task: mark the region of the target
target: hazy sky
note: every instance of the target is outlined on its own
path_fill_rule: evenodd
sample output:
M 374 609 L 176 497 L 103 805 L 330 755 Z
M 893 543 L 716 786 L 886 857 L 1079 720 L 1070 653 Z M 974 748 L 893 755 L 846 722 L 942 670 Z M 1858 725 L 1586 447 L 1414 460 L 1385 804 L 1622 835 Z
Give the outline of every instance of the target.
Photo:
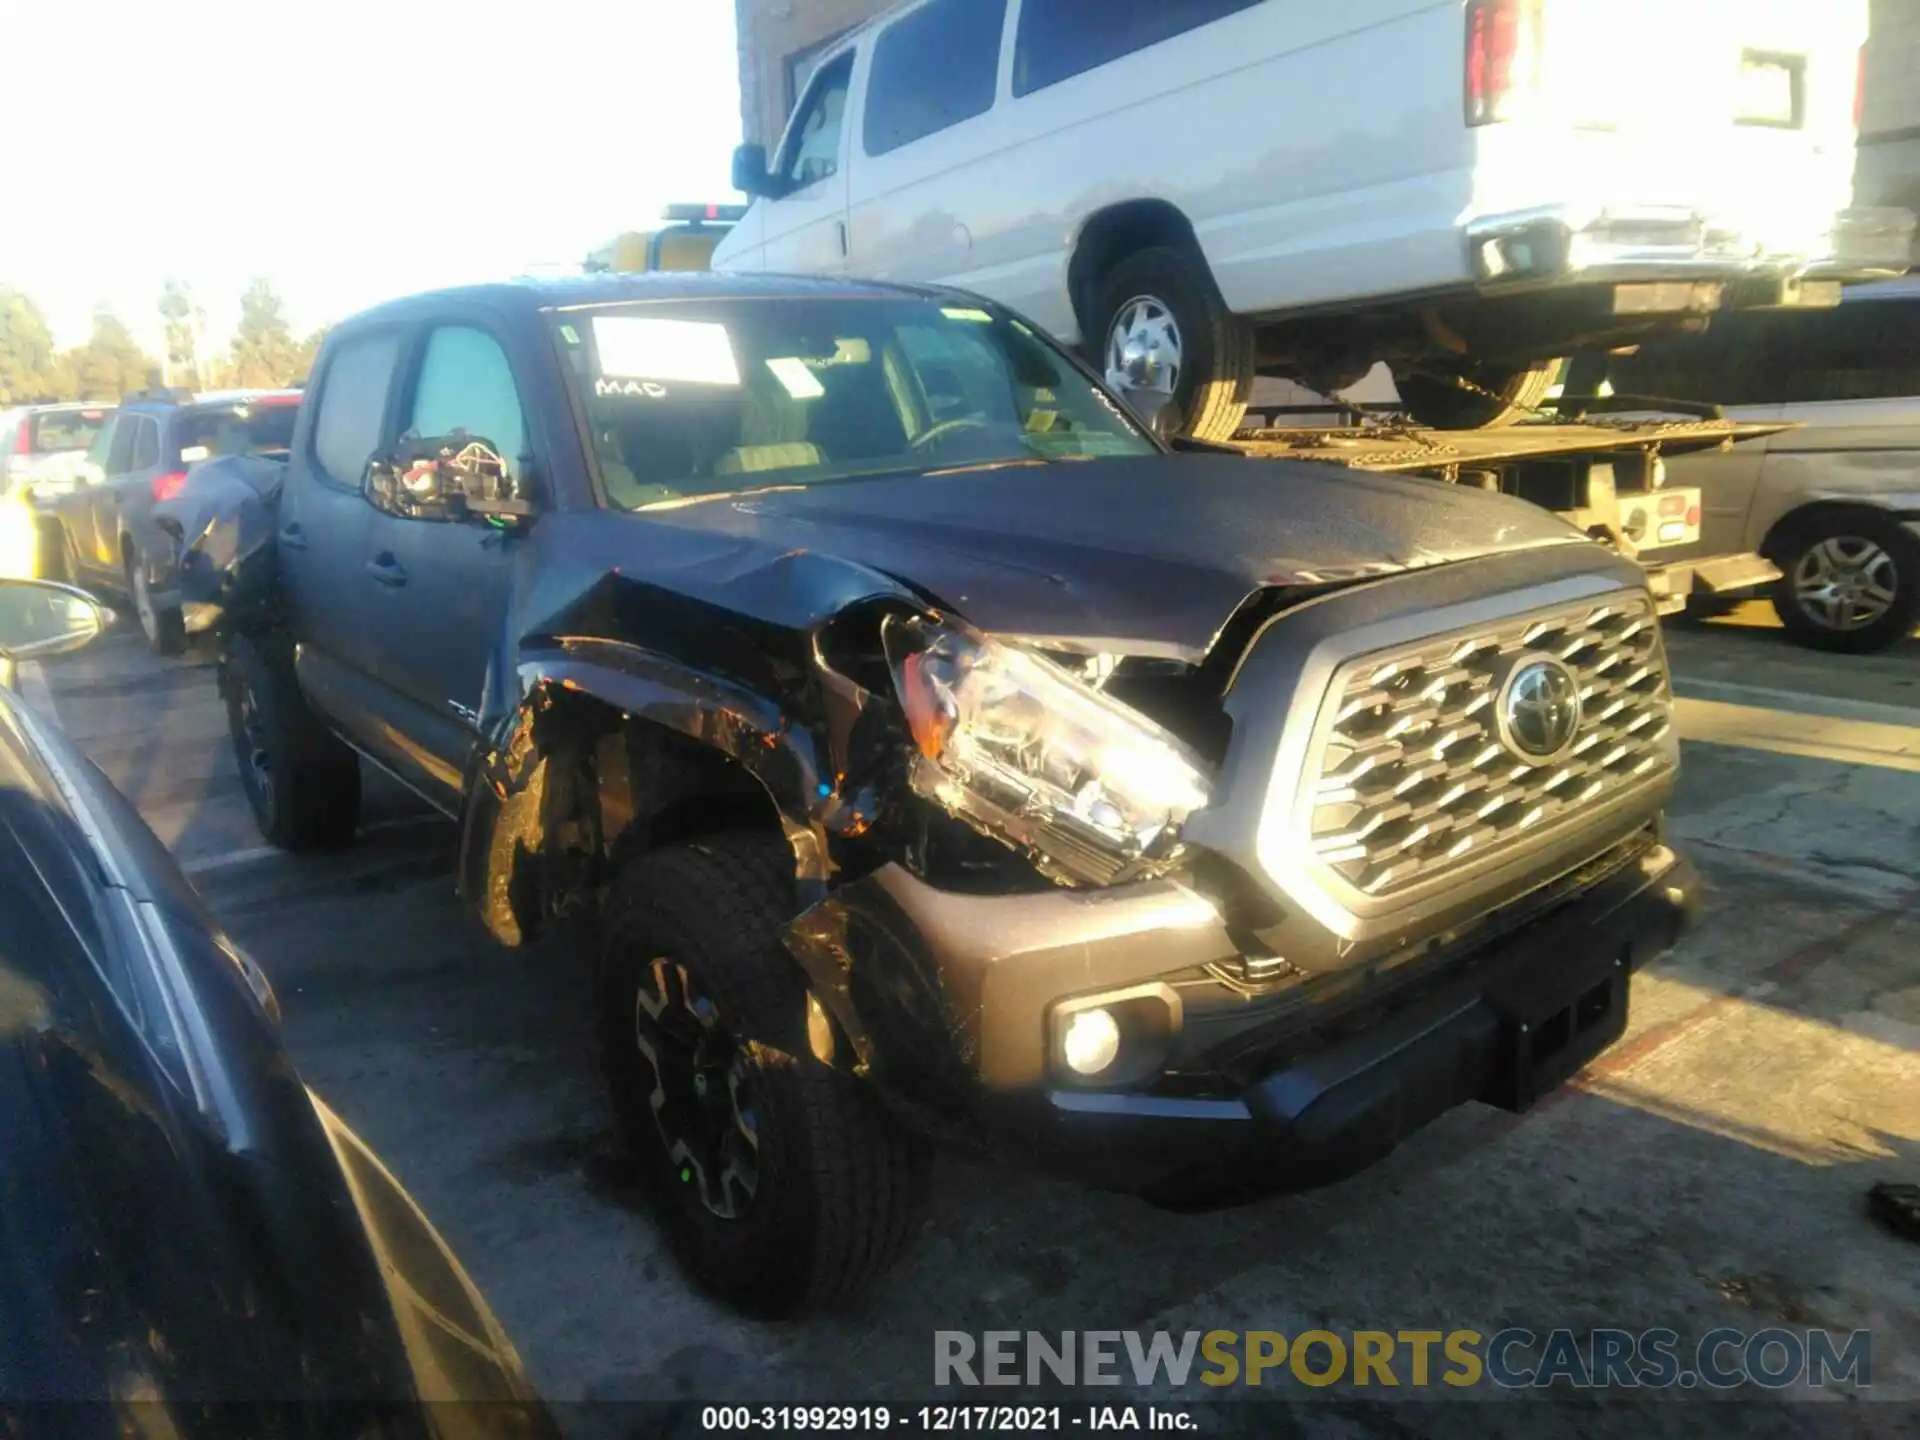
M 66 0 L 1 0 L 6 180 L 0 187 L 0 283 L 22 288 L 43 306 L 62 346 L 84 340 L 95 304 L 110 304 L 157 350 L 157 296 L 168 275 L 186 280 L 207 312 L 211 337 L 225 339 L 247 278 L 264 273 L 284 295 L 297 334 L 394 294 L 575 264 L 591 249 L 626 229 L 647 229 L 667 202 L 735 199 L 727 186 L 730 152 L 740 132 L 733 0 L 332 0 L 293 8 L 232 0 L 99 0 L 76 9 Z

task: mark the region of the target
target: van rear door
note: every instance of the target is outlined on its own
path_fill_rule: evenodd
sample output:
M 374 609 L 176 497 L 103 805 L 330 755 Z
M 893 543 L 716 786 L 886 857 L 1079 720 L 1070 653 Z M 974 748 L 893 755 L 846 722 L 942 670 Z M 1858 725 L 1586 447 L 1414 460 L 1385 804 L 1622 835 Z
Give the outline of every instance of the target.
M 1697 211 L 1769 253 L 1823 256 L 1835 214 L 1850 205 L 1862 47 L 1867 37 L 1867 0 L 1475 0 L 1467 6 L 1469 114 L 1473 108 L 1476 40 L 1482 53 L 1480 80 L 1512 89 L 1507 121 L 1479 126 L 1490 185 L 1519 194 L 1530 188 L 1518 171 L 1533 166 L 1554 176 L 1553 187 L 1593 214 L 1625 215 L 1667 207 Z M 1490 195 L 1488 209 L 1509 208 Z

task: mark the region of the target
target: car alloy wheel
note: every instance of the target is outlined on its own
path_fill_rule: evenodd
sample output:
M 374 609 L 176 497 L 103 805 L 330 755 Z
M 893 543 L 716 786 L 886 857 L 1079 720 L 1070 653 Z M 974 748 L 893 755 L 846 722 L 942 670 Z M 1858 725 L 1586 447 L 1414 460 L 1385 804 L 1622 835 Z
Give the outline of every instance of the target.
M 130 586 L 135 610 L 141 627 L 149 642 L 157 644 L 159 639 L 159 620 L 153 605 L 149 580 L 144 562 L 140 556 L 136 555 L 129 559 Z
M 1868 628 L 1886 616 L 1896 600 L 1900 579 L 1894 557 L 1874 541 L 1858 536 L 1832 536 L 1809 547 L 1796 564 L 1791 578 L 1796 600 L 1810 619 L 1832 631 L 1847 632 Z
M 1138 296 L 1118 307 L 1109 333 L 1105 377 L 1110 387 L 1123 393 L 1152 393 L 1172 398 L 1177 392 L 1185 361 L 1184 342 L 1172 310 L 1163 300 L 1150 296 Z
M 700 990 L 684 966 L 656 957 L 635 990 L 634 1041 L 654 1081 L 647 1099 L 674 1179 L 692 1190 L 705 1210 L 721 1220 L 737 1220 L 752 1203 L 759 1183 L 759 1121 L 743 1045 L 733 1036 L 714 1002 Z

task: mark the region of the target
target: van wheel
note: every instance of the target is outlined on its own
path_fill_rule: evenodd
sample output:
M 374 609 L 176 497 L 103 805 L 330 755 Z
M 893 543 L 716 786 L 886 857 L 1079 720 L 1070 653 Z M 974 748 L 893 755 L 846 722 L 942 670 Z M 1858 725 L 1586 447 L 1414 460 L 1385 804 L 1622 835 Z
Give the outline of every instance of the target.
M 1480 362 L 1451 360 L 1422 362 L 1417 365 L 1395 366 L 1392 372 L 1402 407 L 1419 424 L 1443 430 L 1471 430 L 1507 425 L 1534 412 L 1547 395 L 1562 361 L 1550 360 L 1531 367 L 1515 369 Z
M 1134 253 L 1115 266 L 1100 285 L 1094 311 L 1098 322 L 1088 329 L 1094 362 L 1109 384 L 1138 409 L 1149 412 L 1171 401 L 1177 412 L 1180 432 L 1203 440 L 1230 440 L 1244 418 L 1255 373 L 1253 331 L 1228 310 L 1202 260 L 1186 251 L 1159 246 Z
M 180 606 L 158 606 L 152 597 L 145 559 L 135 551 L 126 557 L 126 571 L 128 592 L 142 631 L 151 650 L 160 656 L 176 656 L 184 652 L 186 645 L 185 623 Z
M 298 691 L 289 645 L 270 637 L 234 636 L 225 645 L 220 660 L 220 689 L 226 704 L 231 741 L 244 790 L 262 837 L 289 852 L 338 847 L 350 840 L 359 822 L 361 776 L 358 755 L 324 728 Z
M 903 1252 L 922 1207 L 926 1169 L 921 1149 L 856 1081 L 819 1063 L 806 1045 L 806 998 L 799 970 L 777 937 L 793 913 L 792 852 L 781 835 L 742 831 L 636 853 L 616 873 L 599 918 L 597 1023 L 599 1056 L 617 1124 L 661 1210 L 672 1244 L 686 1271 L 717 1296 L 748 1313 L 778 1318 L 832 1303 L 860 1290 L 890 1268 Z
M 1784 628 L 1800 644 L 1828 651 L 1860 654 L 1882 650 L 1912 634 L 1920 615 L 1920 543 L 1889 516 L 1870 510 L 1830 510 L 1787 522 L 1782 541 L 1767 547 L 1783 575 L 1773 588 L 1773 604 Z

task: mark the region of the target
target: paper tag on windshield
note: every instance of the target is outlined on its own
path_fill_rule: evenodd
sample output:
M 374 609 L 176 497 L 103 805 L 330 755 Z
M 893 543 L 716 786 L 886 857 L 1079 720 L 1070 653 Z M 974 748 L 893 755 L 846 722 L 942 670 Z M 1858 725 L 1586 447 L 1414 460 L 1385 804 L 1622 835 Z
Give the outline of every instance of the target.
M 595 316 L 592 323 L 601 374 L 611 377 L 737 386 L 741 380 L 726 327 L 717 323 L 623 316 Z
M 207 459 L 211 451 L 205 446 L 188 446 L 181 449 L 181 459 L 183 464 L 190 464 Z
M 805 363 L 797 357 L 770 358 L 765 362 L 767 367 L 781 383 L 791 398 L 795 400 L 808 400 L 822 397 L 825 393 L 824 387 Z

